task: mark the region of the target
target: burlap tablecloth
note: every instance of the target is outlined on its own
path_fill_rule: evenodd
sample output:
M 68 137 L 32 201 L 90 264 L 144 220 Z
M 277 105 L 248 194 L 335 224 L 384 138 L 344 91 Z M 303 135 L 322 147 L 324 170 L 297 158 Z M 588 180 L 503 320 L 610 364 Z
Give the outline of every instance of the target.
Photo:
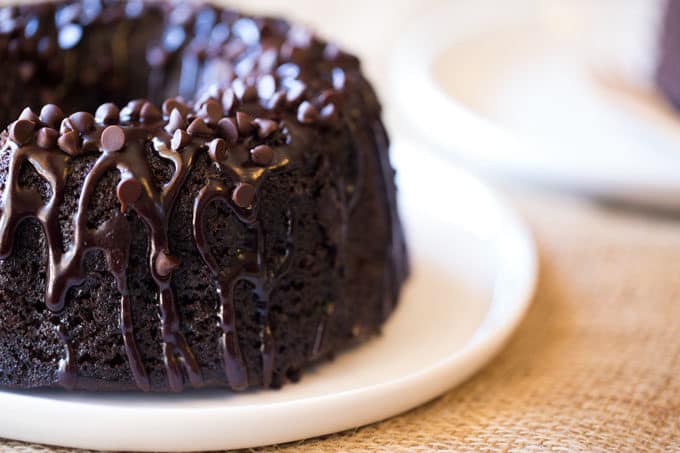
M 464 384 L 424 406 L 384 422 L 323 438 L 268 448 L 260 451 L 362 451 L 463 450 L 586 451 L 680 451 L 680 224 L 680 220 L 592 205 L 588 202 L 550 195 L 524 195 L 514 198 L 533 226 L 541 251 L 541 275 L 537 295 L 527 315 L 508 345 L 488 366 Z M 67 451 L 0 440 L 0 451 Z

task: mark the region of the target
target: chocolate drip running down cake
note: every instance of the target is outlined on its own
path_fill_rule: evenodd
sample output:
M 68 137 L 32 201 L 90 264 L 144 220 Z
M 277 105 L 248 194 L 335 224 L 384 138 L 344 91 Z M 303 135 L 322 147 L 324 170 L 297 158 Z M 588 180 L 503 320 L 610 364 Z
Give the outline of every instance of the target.
M 388 139 L 380 118 L 380 106 L 356 59 L 304 29 L 279 19 L 246 16 L 207 4 L 92 1 L 0 8 L 0 126 L 5 128 L 0 141 L 0 386 L 7 388 L 63 387 L 67 389 L 169 391 L 207 387 L 237 389 L 277 387 L 299 377 L 302 368 L 375 335 L 394 307 L 408 270 L 403 236 L 396 210 L 394 176 L 388 157 Z

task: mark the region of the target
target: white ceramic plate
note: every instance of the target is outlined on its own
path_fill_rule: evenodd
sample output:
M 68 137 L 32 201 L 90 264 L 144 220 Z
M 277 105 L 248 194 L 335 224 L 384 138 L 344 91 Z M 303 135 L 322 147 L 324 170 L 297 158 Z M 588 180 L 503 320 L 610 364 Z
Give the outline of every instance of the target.
M 534 244 L 524 223 L 481 182 L 425 153 L 419 145 L 403 142 L 393 146 L 400 175 L 401 199 L 412 255 L 413 272 L 397 310 L 385 326 L 383 335 L 305 374 L 300 382 L 277 390 L 231 395 L 215 391 L 204 391 L 181 395 L 111 395 L 52 392 L 14 393 L 0 391 L 0 437 L 67 446 L 112 450 L 212 450 L 249 447 L 291 441 L 348 429 L 390 417 L 430 400 L 470 376 L 497 352 L 521 319 L 530 301 L 537 273 Z
M 445 3 L 417 19 L 404 33 L 394 52 L 391 87 L 402 122 L 425 139 L 480 169 L 517 180 L 541 183 L 622 201 L 680 208 L 680 114 L 672 111 L 655 93 L 652 78 L 663 0 L 512 0 L 499 7 L 497 0 L 463 0 Z

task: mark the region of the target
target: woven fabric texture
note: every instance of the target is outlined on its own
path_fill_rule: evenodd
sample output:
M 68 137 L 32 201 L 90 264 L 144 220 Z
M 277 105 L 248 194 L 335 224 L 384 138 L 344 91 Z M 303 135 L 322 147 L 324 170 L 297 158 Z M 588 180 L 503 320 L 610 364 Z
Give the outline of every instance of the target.
M 536 233 L 541 252 L 541 277 L 536 297 L 524 321 L 503 351 L 486 367 L 466 383 L 418 409 L 383 422 L 331 436 L 256 450 L 263 452 L 298 451 L 466 451 L 680 451 L 680 265 L 680 221 L 593 206 L 577 201 L 548 198 L 524 197 L 520 203 Z M 62 452 L 66 450 L 0 440 L 0 451 L 33 452 Z

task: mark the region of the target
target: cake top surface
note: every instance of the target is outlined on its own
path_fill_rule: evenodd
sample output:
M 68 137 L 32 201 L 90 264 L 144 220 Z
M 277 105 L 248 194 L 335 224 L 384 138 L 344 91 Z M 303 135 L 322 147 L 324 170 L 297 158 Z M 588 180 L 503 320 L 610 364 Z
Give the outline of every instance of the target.
M 117 113 L 121 122 L 150 122 L 169 117 L 175 106 L 185 116 L 193 108 L 205 120 L 234 114 L 236 110 L 268 112 L 294 109 L 299 122 L 309 124 L 331 120 L 337 111 L 337 102 L 351 72 L 359 72 L 358 60 L 321 39 L 307 28 L 273 18 L 244 16 L 239 13 L 207 4 L 152 2 L 105 2 L 84 0 L 80 2 L 63 2 L 0 8 L 0 57 L 7 57 L 13 66 L 8 72 L 15 78 L 24 98 L 37 102 L 0 102 L 18 114 L 28 103 L 37 111 L 45 104 L 56 104 L 68 115 L 84 110 L 109 123 Z M 131 102 L 119 112 L 110 104 L 96 112 L 98 105 L 117 101 L 120 107 L 137 98 L 148 98 L 150 103 L 140 99 Z M 209 99 L 215 100 L 218 104 L 202 105 Z M 88 90 L 87 97 L 76 90 Z M 183 106 L 172 102 L 176 96 Z M 54 119 L 56 114 L 44 118 Z

